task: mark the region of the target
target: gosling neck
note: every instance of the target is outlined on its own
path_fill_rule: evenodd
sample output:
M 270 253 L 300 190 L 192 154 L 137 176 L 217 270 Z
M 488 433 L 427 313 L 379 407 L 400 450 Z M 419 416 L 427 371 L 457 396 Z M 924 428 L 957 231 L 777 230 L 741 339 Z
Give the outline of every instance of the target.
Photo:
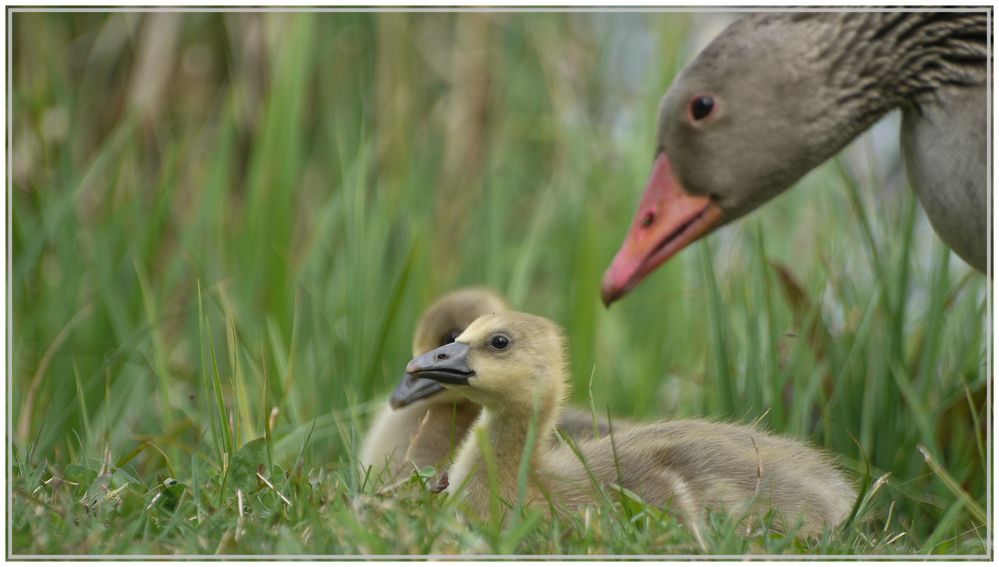
M 538 480 L 536 472 L 546 450 L 561 409 L 561 397 L 553 403 L 540 403 L 536 412 L 532 407 L 484 408 L 475 424 L 467 435 L 449 473 L 450 492 L 456 490 L 462 485 L 466 486 L 463 498 L 477 514 L 485 514 L 489 509 L 490 495 L 489 462 L 495 463 L 495 473 L 500 496 L 509 503 L 516 501 L 518 490 L 518 480 L 525 449 L 529 439 L 532 420 L 537 426 L 533 449 L 529 457 L 529 500 L 542 498 L 536 490 Z M 487 459 L 479 437 L 484 434 L 492 456 Z
M 560 408 L 539 400 L 538 409 L 517 407 L 499 408 L 484 408 L 476 426 L 484 429 L 487 433 L 491 448 L 496 454 L 506 458 L 517 456 L 518 462 L 529 439 L 531 424 L 536 424 L 536 433 L 533 454 L 537 454 L 543 444 L 538 441 L 554 431 L 557 414 L 560 413 Z

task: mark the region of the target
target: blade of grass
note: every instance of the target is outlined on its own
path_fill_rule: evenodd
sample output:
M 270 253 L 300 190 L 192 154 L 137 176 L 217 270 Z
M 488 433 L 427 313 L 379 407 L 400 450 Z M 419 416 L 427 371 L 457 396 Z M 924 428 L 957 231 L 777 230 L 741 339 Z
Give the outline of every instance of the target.
M 969 511 L 975 519 L 975 520 L 984 525 L 988 521 L 987 516 L 984 510 L 971 496 L 967 494 L 946 470 L 939 464 L 926 447 L 921 445 L 916 447 L 922 455 L 926 463 L 948 489 Z
M 736 406 L 733 376 L 730 369 L 729 350 L 727 337 L 728 321 L 725 315 L 724 302 L 716 279 L 710 247 L 708 241 L 704 241 L 698 247 L 701 269 L 709 299 L 709 325 L 711 342 L 713 349 L 713 364 L 711 365 L 713 381 L 712 389 L 716 397 L 709 412 L 719 412 L 723 415 L 730 416 L 734 415 Z

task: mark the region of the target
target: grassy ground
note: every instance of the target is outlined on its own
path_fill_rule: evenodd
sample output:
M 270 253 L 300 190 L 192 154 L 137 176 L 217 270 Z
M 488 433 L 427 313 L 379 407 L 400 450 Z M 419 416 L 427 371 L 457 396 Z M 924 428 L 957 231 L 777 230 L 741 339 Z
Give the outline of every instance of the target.
M 777 431 L 809 440 L 834 452 L 864 495 L 850 523 L 819 541 L 801 541 L 758 529 L 747 538 L 719 516 L 707 535 L 710 554 L 982 554 L 992 550 L 985 524 L 987 453 L 986 280 L 951 255 L 933 236 L 893 157 L 866 138 L 760 211 L 682 253 L 611 311 L 599 304 L 598 281 L 624 234 L 650 164 L 657 100 L 678 68 L 693 55 L 690 36 L 707 18 L 688 14 L 574 15 L 563 14 L 75 15 L 18 13 L 13 16 L 12 231 L 13 343 L 10 380 L 11 554 L 682 554 L 699 552 L 690 537 L 662 512 L 624 498 L 551 523 L 527 512 L 496 523 L 462 524 L 452 505 L 411 484 L 400 497 L 384 497 L 355 463 L 364 426 L 409 359 L 410 332 L 422 309 L 439 294 L 466 284 L 488 284 L 508 294 L 514 306 L 553 318 L 569 329 L 576 402 L 626 417 L 701 416 L 760 421 Z

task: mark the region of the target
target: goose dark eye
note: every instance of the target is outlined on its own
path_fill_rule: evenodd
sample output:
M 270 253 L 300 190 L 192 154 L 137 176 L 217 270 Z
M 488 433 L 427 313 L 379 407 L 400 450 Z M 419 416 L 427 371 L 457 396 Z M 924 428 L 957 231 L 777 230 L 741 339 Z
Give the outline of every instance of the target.
M 455 342 L 456 338 L 461 334 L 461 331 L 457 329 L 453 329 L 445 334 L 442 338 L 440 344 L 443 345 L 449 344 Z
M 504 335 L 498 334 L 491 337 L 489 341 L 489 346 L 495 350 L 500 351 L 506 350 L 510 344 L 510 339 Z
M 707 118 L 713 111 L 715 107 L 715 101 L 713 97 L 708 95 L 700 95 L 694 97 L 690 103 L 690 115 L 692 120 L 696 122 Z

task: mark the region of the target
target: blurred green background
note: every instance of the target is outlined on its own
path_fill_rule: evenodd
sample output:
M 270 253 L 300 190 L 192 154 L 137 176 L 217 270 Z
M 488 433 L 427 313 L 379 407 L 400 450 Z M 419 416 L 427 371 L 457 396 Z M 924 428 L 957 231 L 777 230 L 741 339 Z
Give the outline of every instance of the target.
M 167 476 L 185 479 L 200 466 L 217 471 L 245 441 L 263 436 L 271 419 L 275 462 L 304 459 L 309 467 L 348 471 L 367 420 L 405 368 L 415 319 L 435 297 L 463 285 L 486 284 L 506 293 L 514 307 L 552 318 L 568 329 L 577 402 L 626 417 L 703 416 L 754 421 L 830 448 L 857 479 L 891 474 L 866 517 L 875 532 L 890 522 L 900 552 L 982 553 L 988 538 L 978 509 L 985 507 L 987 283 L 939 243 L 909 190 L 899 163 L 894 116 L 762 209 L 683 252 L 609 311 L 599 303 L 599 278 L 622 241 L 651 164 L 658 101 L 676 72 L 733 16 L 719 13 L 16 13 L 12 15 L 11 124 L 13 343 L 10 384 L 15 503 L 72 463 L 91 468 L 116 459 L 129 479 L 114 478 L 142 493 Z M 57 551 L 67 542 L 39 535 L 36 516 L 21 509 L 14 550 Z

